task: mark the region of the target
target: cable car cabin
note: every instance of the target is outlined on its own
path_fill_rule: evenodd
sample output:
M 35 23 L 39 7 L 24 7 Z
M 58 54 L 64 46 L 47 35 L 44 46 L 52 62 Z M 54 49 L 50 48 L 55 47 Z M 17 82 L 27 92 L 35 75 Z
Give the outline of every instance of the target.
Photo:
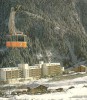
M 27 44 L 26 40 L 27 36 L 22 34 L 17 34 L 15 35 L 8 35 L 7 38 L 6 47 L 11 48 L 26 48 L 27 46 Z

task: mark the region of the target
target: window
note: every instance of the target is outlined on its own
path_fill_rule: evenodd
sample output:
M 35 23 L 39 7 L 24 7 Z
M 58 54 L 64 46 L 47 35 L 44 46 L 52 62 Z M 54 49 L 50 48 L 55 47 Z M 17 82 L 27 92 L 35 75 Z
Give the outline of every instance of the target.
M 11 35 L 7 36 L 7 41 L 26 41 L 27 37 L 26 35 Z

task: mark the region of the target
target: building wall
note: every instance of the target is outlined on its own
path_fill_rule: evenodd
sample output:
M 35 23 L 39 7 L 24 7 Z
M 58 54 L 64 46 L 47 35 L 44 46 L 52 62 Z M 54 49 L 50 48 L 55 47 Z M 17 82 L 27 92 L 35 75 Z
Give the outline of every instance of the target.
M 52 75 L 61 74 L 64 70 L 64 68 L 57 64 L 51 64 L 53 65 L 49 64 L 46 64 L 48 65 L 44 64 L 42 68 L 43 77 L 44 75 L 48 76 L 46 75 Z
M 11 71 L 6 71 L 6 79 L 9 79 L 20 78 L 19 75 L 19 70 L 9 70 Z
M 1 67 L 0 69 L 0 80 L 1 78 Z
M 45 76 L 46 75 L 47 77 L 48 73 L 48 67 L 44 64 L 43 63 L 42 70 L 42 76 Z
M 14 67 L 15 68 L 2 68 L 1 71 L 1 80 L 6 81 L 10 79 L 15 79 L 20 78 L 19 73 L 19 69 Z
M 74 67 L 72 70 L 76 72 L 87 72 L 87 68 L 84 66 L 77 66 L 79 67 Z
M 48 66 L 48 75 L 52 75 L 61 74 L 62 72 L 62 70 L 60 66 L 55 65 L 53 66 Z
M 1 80 L 6 81 L 6 72 L 2 67 L 1 72 Z
M 18 64 L 18 68 L 22 70 L 23 79 L 24 78 L 28 78 L 29 76 L 29 68 L 28 64 Z
M 40 78 L 41 76 L 41 68 L 32 68 L 34 69 L 30 69 L 29 72 L 29 77 L 36 77 Z
M 23 78 L 23 71 L 21 70 L 19 70 L 19 78 Z

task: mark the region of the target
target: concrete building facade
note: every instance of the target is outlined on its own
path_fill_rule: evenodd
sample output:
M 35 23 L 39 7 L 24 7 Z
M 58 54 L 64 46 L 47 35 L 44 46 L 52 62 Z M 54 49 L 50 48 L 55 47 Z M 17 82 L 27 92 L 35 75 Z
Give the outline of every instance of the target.
M 11 83 L 14 82 L 12 83 L 18 82 L 23 79 L 24 80 L 34 80 L 39 79 L 44 76 L 46 75 L 47 76 L 56 75 L 57 74 L 61 74 L 63 71 L 63 67 L 60 66 L 60 63 L 49 63 L 39 62 L 41 63 L 34 65 L 36 66 L 30 66 L 27 64 L 18 64 L 18 67 L 14 67 L 0 68 L 0 79 L 1 81 L 5 81 L 9 83 Z
M 44 65 L 43 63 L 42 70 L 43 76 L 50 76 L 59 74 L 63 74 L 62 73 L 64 70 L 63 66 L 62 68 L 60 64 L 61 63 L 45 63 Z

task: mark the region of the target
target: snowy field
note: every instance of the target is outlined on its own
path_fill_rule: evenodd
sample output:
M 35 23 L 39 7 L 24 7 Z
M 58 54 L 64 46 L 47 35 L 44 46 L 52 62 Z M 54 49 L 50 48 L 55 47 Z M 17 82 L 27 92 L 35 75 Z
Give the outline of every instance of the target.
M 8 98 L 0 98 L 0 100 L 87 100 L 87 76 L 83 77 L 70 80 L 61 81 L 57 82 L 59 81 L 55 82 L 50 82 L 49 85 L 50 87 L 47 89 L 51 89 L 62 88 L 65 90 L 62 92 L 57 92 L 45 94 L 39 95 L 41 94 L 35 95 L 25 95 L 27 94 L 16 96 L 18 95 Z M 70 89 L 71 86 L 72 86 L 74 87 Z M 46 80 L 45 83 L 47 83 Z

